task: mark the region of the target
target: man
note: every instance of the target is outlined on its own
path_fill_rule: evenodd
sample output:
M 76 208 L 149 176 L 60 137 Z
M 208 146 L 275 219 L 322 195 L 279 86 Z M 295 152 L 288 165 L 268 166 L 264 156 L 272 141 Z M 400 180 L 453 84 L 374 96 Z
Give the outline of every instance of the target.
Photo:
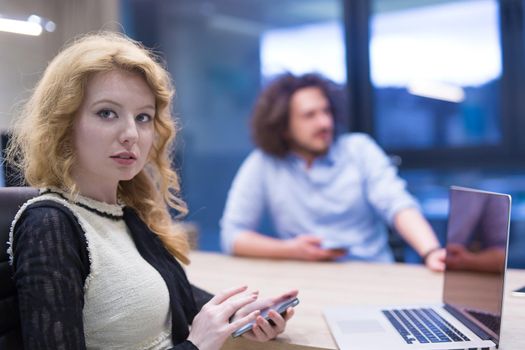
M 245 256 L 294 259 L 315 261 L 345 258 L 368 261 L 391 262 L 394 258 L 388 244 L 384 222 L 394 226 L 399 233 L 422 256 L 429 269 L 443 270 L 445 254 L 427 221 L 423 218 L 413 197 L 405 191 L 405 182 L 397 176 L 395 168 L 381 149 L 367 135 L 356 133 L 334 137 L 335 106 L 332 95 L 332 83 L 318 75 L 308 74 L 298 77 L 291 74 L 284 74 L 271 83 L 260 95 L 255 107 L 252 120 L 253 138 L 258 148 L 249 155 L 242 165 L 232 184 L 221 223 L 221 237 L 223 249 L 228 253 Z M 271 215 L 278 239 L 256 231 L 264 211 Z

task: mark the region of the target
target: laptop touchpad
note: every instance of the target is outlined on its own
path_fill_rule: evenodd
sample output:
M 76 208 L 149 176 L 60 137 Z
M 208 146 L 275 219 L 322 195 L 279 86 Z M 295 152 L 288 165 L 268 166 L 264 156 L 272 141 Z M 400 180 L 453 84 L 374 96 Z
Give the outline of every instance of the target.
M 337 322 L 338 326 L 343 334 L 362 333 L 369 333 L 384 332 L 385 330 L 380 323 L 380 322 L 374 319 L 365 319 L 361 320 L 342 320 Z

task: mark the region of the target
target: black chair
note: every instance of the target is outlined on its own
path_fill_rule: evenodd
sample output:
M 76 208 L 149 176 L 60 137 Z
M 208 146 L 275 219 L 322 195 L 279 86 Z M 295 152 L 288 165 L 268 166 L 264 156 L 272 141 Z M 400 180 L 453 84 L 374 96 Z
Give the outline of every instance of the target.
M 38 192 L 35 188 L 27 187 L 4 187 L 0 189 L 0 350 L 12 350 L 23 349 L 22 339 L 20 332 L 19 316 L 15 286 L 11 276 L 11 272 L 8 260 L 7 245 L 11 223 L 20 206 L 29 199 L 36 196 Z

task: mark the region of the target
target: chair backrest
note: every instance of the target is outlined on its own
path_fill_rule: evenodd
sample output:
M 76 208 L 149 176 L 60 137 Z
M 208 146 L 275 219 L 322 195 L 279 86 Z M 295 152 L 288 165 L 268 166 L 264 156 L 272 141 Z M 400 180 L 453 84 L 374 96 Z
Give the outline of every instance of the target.
M 38 190 L 30 187 L 2 187 L 0 190 L 0 349 L 5 349 L 14 350 L 23 348 L 20 331 L 19 317 L 17 301 L 16 291 L 9 264 L 9 258 L 7 252 L 10 227 L 13 219 L 17 211 L 24 202 L 38 194 Z

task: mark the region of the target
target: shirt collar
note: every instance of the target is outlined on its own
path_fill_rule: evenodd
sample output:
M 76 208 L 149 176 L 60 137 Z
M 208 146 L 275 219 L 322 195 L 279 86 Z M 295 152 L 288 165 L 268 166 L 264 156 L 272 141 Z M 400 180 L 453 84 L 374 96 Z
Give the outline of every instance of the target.
M 337 157 L 336 158 L 337 148 L 335 140 L 330 147 L 327 153 L 315 159 L 312 165 L 313 167 L 321 165 L 322 166 L 331 166 L 335 164 Z M 305 161 L 303 158 L 292 152 L 289 152 L 285 159 L 294 164 L 298 164 L 305 165 Z

